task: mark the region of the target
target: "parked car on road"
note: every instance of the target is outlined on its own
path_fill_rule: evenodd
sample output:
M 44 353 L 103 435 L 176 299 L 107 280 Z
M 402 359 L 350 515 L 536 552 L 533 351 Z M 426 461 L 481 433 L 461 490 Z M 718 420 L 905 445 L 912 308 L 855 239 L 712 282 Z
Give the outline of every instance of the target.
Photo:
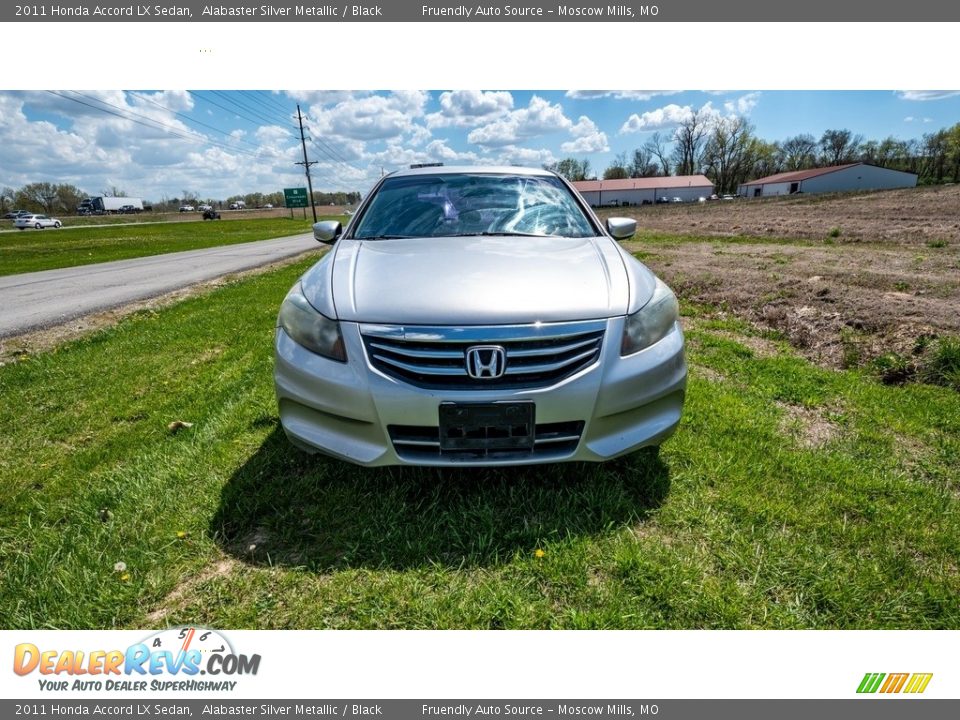
M 19 217 L 14 220 L 14 226 L 18 229 L 23 230 L 28 228 L 43 229 L 49 227 L 60 228 L 62 224 L 60 220 L 40 214 L 27 214 Z
M 666 440 L 680 423 L 687 375 L 677 299 L 667 285 L 617 243 L 634 235 L 636 219 L 610 217 L 603 224 L 566 180 L 550 171 L 512 167 L 426 167 L 395 172 L 379 180 L 346 228 L 333 219 L 313 225 L 315 239 L 334 247 L 296 282 L 280 306 L 275 339 L 275 386 L 282 426 L 293 445 L 366 466 L 397 465 L 471 466 L 607 460 Z
M 213 208 L 211 205 L 207 204 L 200 204 L 197 209 L 201 212 L 204 212 L 212 210 Z
M 673 203 L 681 203 L 683 202 L 682 198 L 678 197 L 673 197 L 671 201 Z
M 194 206 L 190 205 L 184 205 L 179 207 L 179 212 L 183 213 L 186 212 L 192 212 L 195 210 Z

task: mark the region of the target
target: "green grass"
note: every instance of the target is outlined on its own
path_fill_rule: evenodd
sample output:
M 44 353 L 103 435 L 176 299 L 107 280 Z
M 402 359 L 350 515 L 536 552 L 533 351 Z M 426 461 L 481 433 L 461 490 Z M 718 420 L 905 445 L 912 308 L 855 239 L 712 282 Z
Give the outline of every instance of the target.
M 308 232 L 312 223 L 298 218 L 271 218 L 265 219 L 123 225 L 78 228 L 67 230 L 28 231 L 0 234 L 0 275 L 5 275 L 81 265 L 260 240 Z M 345 217 L 330 218 L 346 221 Z
M 271 377 L 273 327 L 278 304 L 307 261 L 153 312 L 142 312 L 87 338 L 0 369 L 0 628 L 79 628 L 164 626 L 188 622 L 220 627 L 306 628 L 960 628 L 960 393 L 931 385 L 885 386 L 866 371 L 828 372 L 796 356 L 781 341 L 765 338 L 774 351 L 756 354 L 748 324 L 711 318 L 709 306 L 686 306 L 691 372 L 687 407 L 679 432 L 657 453 L 644 452 L 603 466 L 568 465 L 479 471 L 369 470 L 293 451 L 278 428 Z M 192 422 L 192 427 L 169 432 L 173 420 Z

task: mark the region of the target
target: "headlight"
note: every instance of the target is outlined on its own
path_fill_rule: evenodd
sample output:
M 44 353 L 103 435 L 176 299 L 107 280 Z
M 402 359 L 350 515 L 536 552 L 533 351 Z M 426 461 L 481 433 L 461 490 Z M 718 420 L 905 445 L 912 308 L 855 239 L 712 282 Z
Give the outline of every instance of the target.
M 296 343 L 319 355 L 342 362 L 346 362 L 346 354 L 343 339 L 337 322 L 327 318 L 312 307 L 303 294 L 299 282 L 290 291 L 284 300 L 279 311 L 278 324 Z
M 679 304 L 673 292 L 658 278 L 652 298 L 644 307 L 626 318 L 621 347 L 621 356 L 631 355 L 659 341 L 669 333 L 679 316 Z

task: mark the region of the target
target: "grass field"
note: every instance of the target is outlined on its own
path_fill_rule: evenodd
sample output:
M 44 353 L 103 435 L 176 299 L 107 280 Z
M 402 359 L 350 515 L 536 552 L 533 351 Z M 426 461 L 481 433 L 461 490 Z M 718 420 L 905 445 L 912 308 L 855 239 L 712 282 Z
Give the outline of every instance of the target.
M 247 219 L 229 222 L 221 221 L 145 224 L 79 228 L 67 230 L 31 230 L 0 235 L 0 275 L 5 275 L 81 265 L 260 240 L 309 232 L 312 221 L 299 218 L 280 217 L 264 219 Z M 347 220 L 346 216 L 325 216 L 321 219 Z
M 691 371 L 686 414 L 678 432 L 657 454 L 646 452 L 607 465 L 480 471 L 366 470 L 293 451 L 278 428 L 271 378 L 273 325 L 282 296 L 308 261 L 186 300 L 165 310 L 139 313 L 97 334 L 0 369 L 0 628 L 161 627 L 185 622 L 239 628 L 960 628 L 960 393 L 928 385 L 884 386 L 865 373 L 818 368 L 778 340 L 708 305 L 684 303 Z M 172 432 L 167 425 L 179 419 L 193 425 Z

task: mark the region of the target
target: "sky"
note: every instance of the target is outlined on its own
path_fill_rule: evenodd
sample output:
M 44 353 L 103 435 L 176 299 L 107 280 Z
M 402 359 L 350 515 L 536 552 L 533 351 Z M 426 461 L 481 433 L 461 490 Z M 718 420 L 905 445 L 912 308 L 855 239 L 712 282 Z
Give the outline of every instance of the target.
M 631 153 L 657 131 L 668 134 L 695 109 L 717 118 L 733 115 L 748 117 L 760 137 L 773 141 L 806 132 L 818 138 L 824 130 L 845 128 L 869 138 L 912 138 L 960 122 L 960 91 L 381 91 L 57 91 L 0 91 L 0 186 L 18 187 L 31 182 L 71 183 L 94 195 L 115 189 L 155 202 L 189 193 L 206 200 L 303 186 L 302 153 L 295 107 L 301 105 L 315 190 L 366 191 L 380 175 L 415 163 L 544 165 L 569 156 L 588 160 L 598 174 L 621 152 Z

